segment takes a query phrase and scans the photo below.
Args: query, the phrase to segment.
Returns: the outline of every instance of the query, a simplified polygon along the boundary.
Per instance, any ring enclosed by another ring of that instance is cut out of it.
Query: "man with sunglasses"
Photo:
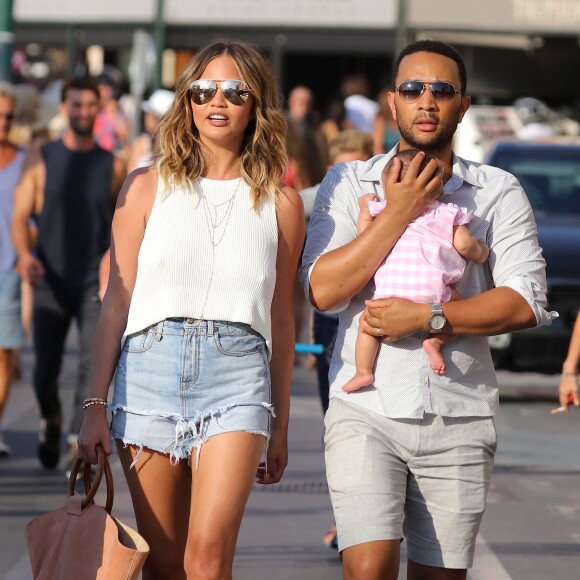
[[[545,264],[537,240],[533,213],[518,180],[502,170],[461,159],[452,153],[453,134],[469,106],[464,62],[454,48],[438,41],[419,41],[403,49],[396,62],[389,102],[401,136],[399,149],[415,148],[436,157],[419,173],[423,154],[416,155],[403,179],[399,180],[399,165],[385,177],[381,173],[396,150],[363,163],[355,162],[333,168],[321,184],[310,221],[301,274],[312,304],[321,311],[340,311],[339,331],[330,370],[331,400],[326,419],[326,452],[327,476],[336,519],[345,579],[397,579],[402,537],[407,538],[408,579],[464,580],[473,561],[475,542],[483,512],[497,443],[493,418],[498,406],[498,388],[486,336],[548,323],[557,314],[546,312]],[[440,304],[421,304],[394,298],[372,301],[372,279],[376,269],[411,221],[437,196],[443,178],[444,185],[440,199],[474,211],[470,234],[487,243],[492,253],[486,266],[470,262],[456,288],[466,299]],[[354,371],[354,348],[359,322],[366,333],[383,338],[375,366],[375,384],[350,394],[341,390]],[[456,337],[445,376],[435,375],[421,347],[426,334],[442,332]],[[384,212],[357,237],[358,197],[371,193],[388,202]]]

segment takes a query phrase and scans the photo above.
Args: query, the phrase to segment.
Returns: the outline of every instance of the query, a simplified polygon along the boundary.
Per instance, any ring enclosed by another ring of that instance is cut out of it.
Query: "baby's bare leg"
[[[355,350],[355,357],[356,371],[354,376],[342,387],[343,391],[348,392],[356,391],[365,386],[372,385],[374,381],[374,376],[372,370],[379,346],[379,341],[374,337],[363,332],[359,326]]]

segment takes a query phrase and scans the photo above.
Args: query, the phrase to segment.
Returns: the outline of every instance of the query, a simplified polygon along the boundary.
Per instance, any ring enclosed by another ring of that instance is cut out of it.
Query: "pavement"
[[[269,579],[278,580],[329,580],[343,577],[338,554],[324,545],[322,539],[333,519],[325,478],[322,445],[322,418],[314,371],[297,365],[294,374],[291,395],[291,415],[289,439],[290,463],[281,482],[273,486],[255,486],[248,503],[240,533],[234,565],[234,579],[241,580]],[[63,467],[49,471],[40,468],[35,457],[38,419],[31,383],[32,353],[27,348],[22,355],[23,378],[14,385],[3,422],[7,441],[15,451],[12,457],[0,462],[0,576],[7,580],[31,580],[31,575],[24,537],[24,524],[31,518],[63,505],[66,493],[66,480]],[[501,397],[512,400],[534,399],[556,401],[558,377],[521,374],[501,390]],[[472,580],[501,580],[508,577],[494,553],[480,536],[475,567],[468,576]],[[115,486],[114,515],[130,525],[135,526],[130,499],[118,460],[113,456],[112,463]],[[74,345],[69,339],[61,376],[61,390],[66,410],[70,410],[71,395],[76,373],[76,355]],[[402,563],[399,579],[406,576],[406,566]],[[500,372],[500,382],[506,383]],[[402,562],[405,557],[403,542]],[[97,501],[102,503],[102,493]]]

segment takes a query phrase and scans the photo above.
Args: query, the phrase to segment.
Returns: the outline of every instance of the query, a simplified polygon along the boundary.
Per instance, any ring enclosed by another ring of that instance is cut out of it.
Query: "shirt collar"
[[[466,182],[470,185],[478,188],[482,187],[463,159],[453,154],[453,165],[451,178],[445,183],[442,194],[449,194],[456,191]],[[368,182],[380,182],[383,169],[389,161],[398,151],[398,144],[385,154],[374,157],[368,162],[369,166],[360,176],[358,180]]]

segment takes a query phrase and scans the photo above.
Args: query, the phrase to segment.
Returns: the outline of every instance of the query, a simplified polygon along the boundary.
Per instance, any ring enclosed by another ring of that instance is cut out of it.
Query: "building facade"
[[[416,38],[439,38],[456,46],[465,58],[470,81],[469,91],[477,101],[507,103],[520,96],[535,96],[555,105],[574,105],[580,92],[580,79],[571,73],[580,69],[580,0],[490,0],[475,3],[459,0],[321,0],[112,0],[14,0],[14,18],[15,46],[21,59],[35,65],[39,74],[62,75],[85,63],[89,47],[102,47],[103,61],[115,65],[127,72],[135,29],[148,30],[158,45],[170,50],[162,77],[167,85],[196,48],[218,36],[234,37],[256,43],[269,55],[285,92],[298,83],[310,86],[320,102],[333,98],[344,74],[363,71],[369,78],[375,92],[390,83],[393,59],[398,47]]]

